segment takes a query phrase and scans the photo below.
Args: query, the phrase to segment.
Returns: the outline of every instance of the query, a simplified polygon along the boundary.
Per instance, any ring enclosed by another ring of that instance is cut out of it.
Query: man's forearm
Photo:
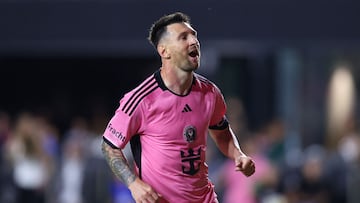
[[[234,159],[239,156],[245,155],[240,148],[240,146],[238,142],[238,140],[234,133],[233,133],[231,128],[229,128],[224,130],[218,131],[211,131],[210,135],[212,136],[217,146],[224,155],[232,159]]]
[[[131,169],[122,151],[118,149],[115,149],[110,146],[106,143],[102,141],[102,151],[111,169],[117,178],[121,181],[127,186],[135,180],[137,176],[135,174]]]

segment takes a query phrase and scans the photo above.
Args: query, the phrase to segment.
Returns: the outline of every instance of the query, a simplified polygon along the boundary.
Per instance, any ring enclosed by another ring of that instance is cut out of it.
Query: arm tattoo
[[[131,169],[123,153],[120,149],[115,149],[110,146],[106,143],[102,141],[102,151],[104,155],[106,160],[115,176],[127,186],[131,183],[136,179],[136,175],[135,174]]]

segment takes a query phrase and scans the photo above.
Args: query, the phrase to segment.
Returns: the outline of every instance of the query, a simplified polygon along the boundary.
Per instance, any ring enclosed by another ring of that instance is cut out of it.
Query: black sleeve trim
[[[107,139],[104,137],[103,136],[103,141],[113,148],[114,149],[121,149],[117,147],[113,144]]]
[[[222,120],[217,124],[212,126],[209,126],[209,129],[216,130],[222,130],[226,129],[229,125],[227,118],[224,116]]]

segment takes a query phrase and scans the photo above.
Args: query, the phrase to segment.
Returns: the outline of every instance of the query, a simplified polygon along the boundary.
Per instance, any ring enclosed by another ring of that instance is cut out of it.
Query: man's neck
[[[179,95],[185,95],[189,93],[193,80],[193,72],[186,72],[178,69],[162,67],[160,73],[166,87],[173,92]]]

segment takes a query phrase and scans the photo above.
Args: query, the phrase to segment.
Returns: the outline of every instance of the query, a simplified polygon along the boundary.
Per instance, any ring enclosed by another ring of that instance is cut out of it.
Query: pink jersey
[[[130,141],[140,178],[152,186],[163,198],[161,202],[195,203],[216,202],[216,196],[213,185],[208,178],[208,168],[205,162],[205,154],[208,129],[225,129],[228,124],[225,118],[226,105],[220,90],[211,82],[198,74],[194,75],[193,85],[188,95],[182,96],[176,94],[167,89],[158,70],[140,85],[128,93],[121,99],[119,107],[107,127],[103,136],[105,141],[114,147],[122,149]]]

